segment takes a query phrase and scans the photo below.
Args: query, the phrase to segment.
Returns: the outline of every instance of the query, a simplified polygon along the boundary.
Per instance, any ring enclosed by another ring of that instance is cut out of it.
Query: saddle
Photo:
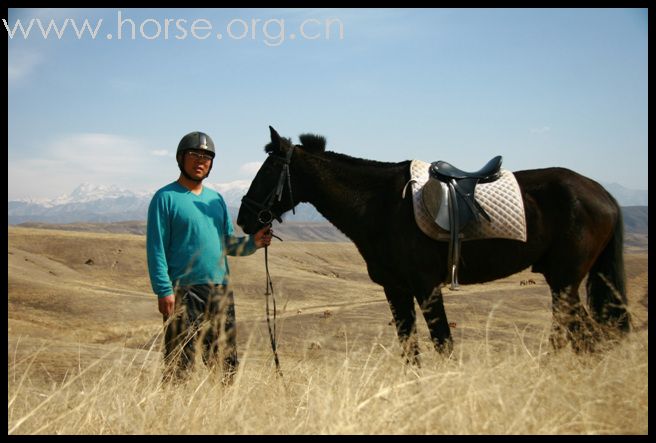
[[[482,223],[481,216],[488,222],[492,221],[487,212],[475,199],[475,191],[477,184],[494,182],[501,177],[502,156],[496,156],[477,172],[467,172],[459,169],[444,160],[431,163],[429,170],[429,176],[445,184],[448,190],[448,197],[442,201],[448,205],[448,230],[450,234],[449,241],[448,264],[448,277],[453,291],[459,288],[457,274],[460,257],[461,232],[472,220],[476,223]],[[446,229],[444,220],[440,220],[436,217],[435,222]]]

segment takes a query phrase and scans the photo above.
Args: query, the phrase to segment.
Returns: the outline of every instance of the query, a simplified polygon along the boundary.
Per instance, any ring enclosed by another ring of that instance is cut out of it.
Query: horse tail
[[[616,329],[623,334],[630,331],[630,316],[627,310],[627,302],[623,246],[624,226],[621,209],[614,200],[618,215],[612,237],[593,265],[589,272],[586,288],[589,308],[594,319],[600,324]]]

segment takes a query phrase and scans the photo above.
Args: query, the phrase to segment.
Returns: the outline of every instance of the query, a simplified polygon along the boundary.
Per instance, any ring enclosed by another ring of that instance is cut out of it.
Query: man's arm
[[[261,230],[250,236],[242,237],[226,236],[226,254],[232,256],[244,256],[252,254],[258,249],[270,245],[272,237],[272,231],[269,226],[265,226]]]
[[[158,308],[165,318],[172,314],[175,301],[172,284],[168,272],[168,264],[166,258],[166,248],[169,242],[170,229],[165,210],[165,206],[162,198],[156,194],[150,204],[148,210],[146,242],[148,269],[152,288],[155,293],[158,297]]]

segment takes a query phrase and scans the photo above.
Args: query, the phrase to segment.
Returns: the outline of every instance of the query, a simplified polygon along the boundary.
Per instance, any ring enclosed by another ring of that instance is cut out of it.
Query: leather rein
[[[282,169],[276,186],[268,195],[263,204],[245,196],[242,198],[242,202],[248,210],[252,212],[256,215],[259,222],[266,226],[271,227],[274,219],[282,224],[281,214],[275,214],[271,209],[276,202],[282,201],[285,184],[288,188],[293,212],[295,215],[290,173],[290,163],[294,148],[292,147],[287,153],[285,157],[272,155],[270,158],[278,160],[282,162]],[[268,259],[268,246],[265,246],[265,258],[266,288],[265,292],[266,300],[266,309],[267,323],[277,374],[282,377],[282,373],[277,352],[276,329],[276,304],[272,280],[269,272]],[[271,324],[269,306],[269,295],[271,295],[273,304],[273,328]],[[281,237],[271,234],[275,237],[282,241]]]

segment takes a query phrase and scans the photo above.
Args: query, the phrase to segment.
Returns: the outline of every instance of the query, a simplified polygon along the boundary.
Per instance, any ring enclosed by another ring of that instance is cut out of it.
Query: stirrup
[[[458,266],[460,259],[460,222],[458,214],[459,211],[455,188],[451,182],[449,185],[450,203],[449,207],[450,235],[448,255],[448,264],[447,271],[450,278],[451,290],[458,290],[458,281],[457,276]]]
[[[459,284],[457,278],[457,265],[453,263],[451,270],[451,283],[450,290],[455,291],[460,289]]]

